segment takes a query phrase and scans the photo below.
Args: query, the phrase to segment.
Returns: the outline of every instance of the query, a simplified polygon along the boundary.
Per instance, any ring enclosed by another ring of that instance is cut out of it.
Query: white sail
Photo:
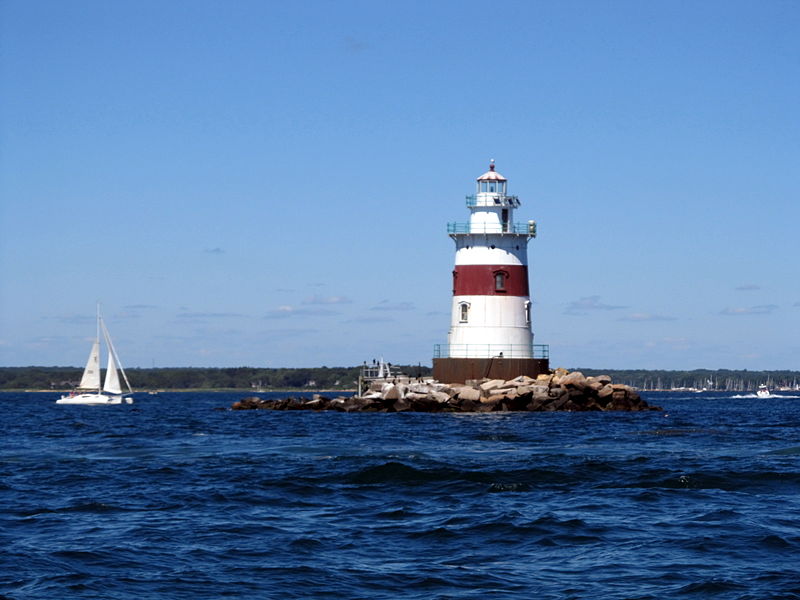
[[[82,389],[100,389],[100,374],[99,351],[99,340],[95,340],[93,345],[80,383],[78,387]]]
[[[118,375],[115,365],[115,361],[111,351],[109,348],[108,359],[108,366],[103,391],[112,394],[121,394],[122,392]]]

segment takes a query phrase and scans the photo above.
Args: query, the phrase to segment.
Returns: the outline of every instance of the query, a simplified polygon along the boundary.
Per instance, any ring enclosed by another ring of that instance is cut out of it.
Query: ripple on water
[[[800,547],[800,471],[794,461],[800,432],[800,406],[776,399],[765,415],[754,415],[750,403],[699,395],[684,399],[666,395],[653,402],[668,408],[669,420],[661,414],[533,414],[480,417],[439,415],[249,414],[215,410],[240,396],[165,394],[138,402],[135,412],[61,410],[48,398],[31,411],[29,398],[3,403],[4,445],[0,450],[0,489],[6,509],[0,516],[0,595],[35,600],[67,596],[113,600],[241,597],[426,599],[531,598],[800,598],[800,575],[795,558]]]

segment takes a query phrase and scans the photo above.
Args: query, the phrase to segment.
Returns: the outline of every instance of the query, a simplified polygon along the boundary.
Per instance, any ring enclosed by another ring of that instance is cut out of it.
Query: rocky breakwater
[[[233,404],[233,410],[261,409],[274,410],[332,410],[345,412],[459,412],[558,411],[625,411],[662,410],[658,407],[648,405],[632,387],[613,383],[608,375],[585,377],[582,373],[556,369],[553,373],[532,378],[523,376],[510,380],[483,380],[473,382],[469,385],[440,383],[435,381],[422,381],[414,383],[402,383],[386,381],[374,382],[363,396],[329,398],[316,394],[312,399],[288,398],[277,400],[266,400],[255,397],[245,398]]]

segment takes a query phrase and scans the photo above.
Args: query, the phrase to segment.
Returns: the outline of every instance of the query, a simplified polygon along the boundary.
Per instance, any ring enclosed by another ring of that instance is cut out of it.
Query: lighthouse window
[[[505,285],[506,273],[502,272],[495,272],[495,291],[505,291]]]
[[[489,191],[491,192],[495,192],[495,184],[493,183],[492,182],[489,186]]]
[[[460,309],[460,316],[459,318],[460,322],[467,322],[468,320],[469,307],[469,303],[464,302],[459,305]]]
[[[530,301],[526,301],[524,306],[525,308],[525,316],[526,324],[530,324],[531,322],[531,303]]]

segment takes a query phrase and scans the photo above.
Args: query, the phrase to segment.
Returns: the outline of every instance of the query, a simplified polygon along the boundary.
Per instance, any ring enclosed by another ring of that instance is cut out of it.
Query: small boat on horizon
[[[97,312],[97,332],[79,386],[72,392],[56,400],[56,404],[79,405],[98,405],[133,404],[133,399],[129,397],[124,397],[119,375],[121,373],[127,388],[126,394],[133,392],[123,368],[116,353],[108,331],[100,314],[100,307],[98,303]],[[101,388],[100,355],[100,337],[101,331],[108,350],[108,364],[104,383]]]

